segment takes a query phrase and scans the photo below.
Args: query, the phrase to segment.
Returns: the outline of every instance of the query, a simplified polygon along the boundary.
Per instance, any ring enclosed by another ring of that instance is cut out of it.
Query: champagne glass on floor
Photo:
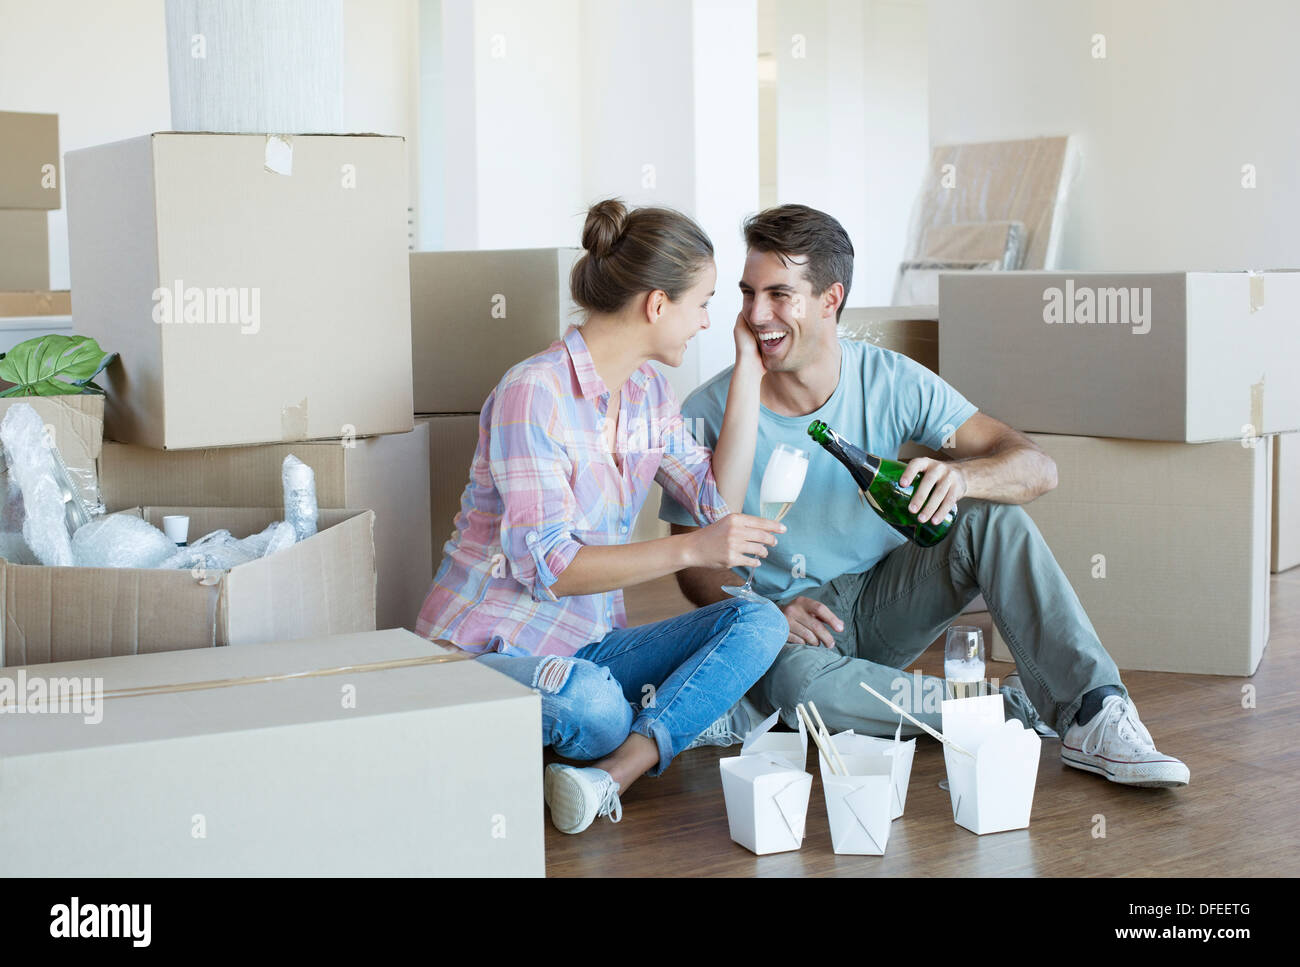
[[[984,693],[985,673],[985,655],[982,631],[979,627],[954,625],[948,629],[945,644],[945,697],[949,699],[962,699],[976,697]],[[947,790],[949,785],[946,779],[939,783],[940,788]]]
[[[760,513],[762,517],[780,522],[797,498],[805,480],[808,467],[808,457],[806,452],[782,443],[773,450],[766,466],[760,486]],[[754,567],[750,567],[744,586],[726,586],[721,589],[727,594],[753,601],[766,600],[751,589]]]

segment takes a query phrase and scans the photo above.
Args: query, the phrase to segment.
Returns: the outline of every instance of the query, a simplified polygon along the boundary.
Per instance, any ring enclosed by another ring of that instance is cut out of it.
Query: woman
[[[511,368],[488,398],[481,413],[479,442],[454,532],[416,626],[421,635],[453,644],[541,694],[543,740],[565,758],[595,763],[587,768],[552,763],[545,774],[545,798],[557,829],[581,833],[599,814],[621,819],[620,795],[642,774],[657,775],[759,680],[787,639],[789,625],[774,604],[733,599],[652,625],[626,629],[621,588],[693,566],[737,567],[757,564],[784,525],[727,511],[741,506],[754,456],[762,363],[755,337],[741,318],[734,329],[737,359],[716,452],[701,448],[686,430],[672,391],[650,360],[680,366],[690,337],[708,326],[707,303],[716,279],[711,241],[691,219],[670,210],[647,208],[629,212],[615,199],[591,207],[583,231],[584,252],[569,278],[573,297],[586,319],[547,350]],[[629,545],[629,533],[654,479],[695,514],[701,530]]]

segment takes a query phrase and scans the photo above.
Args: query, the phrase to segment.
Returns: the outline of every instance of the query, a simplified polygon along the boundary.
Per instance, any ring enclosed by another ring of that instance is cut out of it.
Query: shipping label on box
[[[1270,441],[1266,438],[1244,447],[1238,442],[1183,444],[1033,434],[1029,435],[1057,464],[1059,487],[1023,507],[1038,528],[1084,608],[1103,646],[1121,669],[1224,675],[1252,675],[1268,640]],[[1013,659],[995,624],[993,658],[1004,662]]]
[[[242,647],[197,650],[22,667],[0,671],[0,864],[8,876],[323,875],[544,875],[541,708],[536,693],[478,662],[462,660],[403,630]],[[71,706],[60,714],[34,696],[55,681],[88,683],[93,709]]]
[[[266,642],[375,629],[374,515],[371,511],[321,510],[317,534],[269,556],[223,571],[61,567],[0,563],[0,589],[4,611],[0,635],[0,665],[16,665]],[[158,526],[165,514],[189,515],[191,537],[223,528],[240,538],[255,533],[283,517],[283,508],[148,507],[141,511],[146,520]]]
[[[583,250],[574,248],[410,253],[411,314],[415,412],[423,414],[479,412],[494,387],[512,366],[545,349],[562,336],[569,326],[582,320],[570,296],[569,271]]]
[[[406,153],[404,139],[378,136],[276,136],[164,133],[68,153],[70,256],[77,330],[122,354],[106,372],[109,395],[106,431],[112,440],[170,449],[362,437],[408,431],[413,425]]]
[[[29,209],[54,210],[61,208],[61,167],[57,115],[0,111],[0,195],[0,209]],[[42,288],[49,284],[45,282],[36,287]]]
[[[1121,273],[1087,272],[988,272],[943,274],[940,292],[940,371],[944,378],[986,413],[1025,431],[1177,442],[1237,440],[1300,429],[1300,384],[1293,372],[1300,355],[1300,272],[1279,271],[1260,274],[1224,272]]]

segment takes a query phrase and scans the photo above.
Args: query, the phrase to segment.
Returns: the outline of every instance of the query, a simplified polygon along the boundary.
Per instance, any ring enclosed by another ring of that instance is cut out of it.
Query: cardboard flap
[[[780,715],[779,709],[747,734],[742,745],[741,755],[763,755],[783,762],[790,768],[802,771],[806,766],[808,736],[801,718],[797,733],[771,733],[771,729],[776,723]]]
[[[866,837],[875,851],[882,855],[885,851],[891,827],[891,812],[888,793],[877,781],[861,784],[843,796],[843,800],[862,835]]]
[[[187,570],[172,572],[140,569],[52,567],[4,564],[4,664],[21,665],[107,656],[132,655],[153,651],[211,647],[216,643],[217,607],[221,587],[198,584]]]
[[[807,807],[811,789],[811,776],[806,774],[788,782],[785,786],[772,796],[772,801],[775,805],[791,836],[797,844],[801,843],[804,837]]]
[[[222,644],[242,644],[375,630],[376,614],[374,512],[322,511],[320,522],[323,527],[317,534],[278,553],[234,568],[226,576],[229,609]],[[340,513],[346,519],[327,527],[327,522]]]

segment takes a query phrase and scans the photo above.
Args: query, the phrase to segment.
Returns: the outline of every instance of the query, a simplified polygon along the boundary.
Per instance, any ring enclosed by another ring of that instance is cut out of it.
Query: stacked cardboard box
[[[991,415],[1027,432],[1058,462],[1059,487],[1025,507],[1052,547],[1105,645],[1122,668],[1212,674],[1253,675],[1266,644],[1273,442],[1266,436],[1300,429],[1300,388],[1291,371],[1300,355],[1300,331],[1292,324],[1300,305],[1300,273],[1106,273],[1008,272],[942,276],[940,294],[940,369],[945,379]],[[1004,641],[994,640],[994,657],[1011,660]]]
[[[0,111],[0,227],[0,291],[43,290],[49,288],[48,212],[60,208],[61,179],[57,115]]]
[[[553,344],[580,317],[569,295],[569,272],[582,250],[571,248],[522,250],[419,252],[410,254],[410,281],[415,410],[418,422],[430,426],[430,507],[433,565],[435,570],[453,530],[479,439],[479,413],[492,390],[513,365]]]
[[[110,510],[133,509],[155,523],[172,504],[191,517],[191,538],[222,527],[244,537],[283,517],[279,466],[286,452],[294,452],[317,472],[320,532],[282,552],[217,574],[5,565],[4,662],[50,661],[268,641],[375,629],[377,599],[386,624],[412,626],[430,571],[428,546],[409,538],[408,527],[427,535],[427,431],[414,429],[406,231],[406,159],[403,139],[377,136],[274,136],[172,133],[153,135],[69,153],[69,252],[78,330],[122,355],[102,376],[108,392],[103,426],[111,442],[96,469]],[[379,586],[376,590],[376,533],[379,538]]]

